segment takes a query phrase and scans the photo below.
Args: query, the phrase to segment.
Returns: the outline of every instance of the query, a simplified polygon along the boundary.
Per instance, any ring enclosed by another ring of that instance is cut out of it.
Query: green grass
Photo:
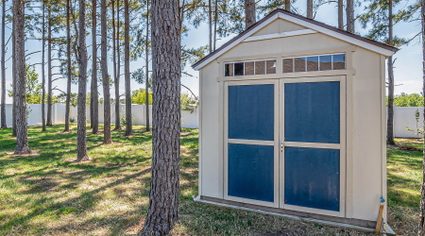
[[[38,154],[31,156],[17,157],[10,154],[13,150],[15,145],[14,139],[10,136],[10,129],[0,130],[0,235],[134,235],[142,226],[147,209],[150,178],[151,148],[151,134],[142,132],[142,127],[135,127],[136,131],[132,137],[124,138],[123,132],[113,131],[114,144],[102,145],[102,135],[88,135],[88,151],[91,161],[82,163],[74,163],[76,148],[76,133],[62,133],[62,126],[54,126],[43,134],[38,127],[29,128],[30,147]],[[182,132],[181,184],[180,205],[180,219],[173,231],[174,235],[235,235],[258,234],[298,235],[363,235],[363,233],[315,224],[290,220],[278,217],[196,203],[191,198],[197,195],[198,131],[187,129]],[[421,172],[421,151],[404,151],[397,148],[389,148],[389,189],[390,223],[396,227],[397,232],[404,234],[413,233],[418,214],[419,192]],[[413,141],[406,141],[404,145],[410,145]]]

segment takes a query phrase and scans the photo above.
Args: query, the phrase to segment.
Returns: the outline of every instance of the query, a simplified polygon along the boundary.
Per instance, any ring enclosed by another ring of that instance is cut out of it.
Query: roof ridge
[[[192,67],[195,68],[208,59],[215,55],[222,50],[255,28],[275,15],[281,13],[320,27],[324,28],[349,37],[383,48],[390,51],[396,52],[399,49],[395,47],[382,42],[380,42],[367,38],[357,34],[351,33],[345,30],[337,28],[337,27],[329,25],[325,23],[314,20],[301,15],[296,14],[286,10],[279,8],[277,8],[255,23],[243,31],[239,34],[232,38],[215,50],[193,64]]]

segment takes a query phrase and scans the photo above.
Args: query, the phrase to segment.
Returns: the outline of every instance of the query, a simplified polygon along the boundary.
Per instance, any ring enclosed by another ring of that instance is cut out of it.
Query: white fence
[[[182,127],[187,128],[198,128],[198,109],[193,112],[187,111],[181,111]],[[28,125],[41,125],[41,105],[37,104],[29,104],[28,107]],[[133,125],[146,125],[145,112],[146,110],[144,105],[132,105],[132,109]],[[63,124],[65,121],[65,104],[54,104],[52,111],[52,120],[54,124]],[[12,105],[7,103],[6,108],[6,119],[8,127],[12,127]],[[77,120],[77,108],[71,106],[70,113],[70,119]],[[103,104],[99,104],[99,122],[102,123],[103,121]],[[115,120],[115,109],[113,104],[111,107],[111,123],[114,124]],[[120,104],[120,117],[125,118],[125,106]],[[87,117],[87,121],[90,121],[90,109],[88,105],[86,111]],[[150,106],[150,122],[152,125],[152,109]],[[47,113],[47,105],[45,108]]]
[[[419,130],[423,130],[423,107],[394,107],[394,136],[401,138],[417,138],[421,137]]]
[[[395,137],[406,138],[415,138],[420,137],[419,129],[423,129],[423,108],[419,107],[395,107],[394,112],[394,133]],[[28,125],[41,125],[41,105],[37,104],[28,105]],[[182,127],[187,128],[198,128],[198,110],[193,111],[195,112],[182,111]],[[133,105],[132,107],[133,123],[136,125],[145,125],[145,105]],[[64,123],[65,104],[53,104],[52,115],[53,123],[58,124]],[[7,121],[7,125],[11,128],[12,114],[12,105],[8,104],[6,107]],[[70,118],[76,120],[77,116],[77,111],[76,107],[71,107]],[[103,104],[99,104],[99,122],[103,123]],[[115,112],[114,105],[111,106],[111,123],[114,124],[115,120]],[[125,105],[120,105],[120,116],[125,117]],[[89,106],[87,106],[87,120],[90,120]],[[152,113],[150,107],[150,115]],[[150,120],[152,124],[152,118]]]

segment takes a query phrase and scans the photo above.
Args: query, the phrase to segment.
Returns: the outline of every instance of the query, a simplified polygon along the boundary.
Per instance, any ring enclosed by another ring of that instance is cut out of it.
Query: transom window
[[[272,74],[276,74],[277,70],[276,69],[276,64],[277,64],[276,60],[263,60],[259,61],[249,61],[243,62],[225,63],[225,75],[226,77],[235,76],[242,76],[259,75]]]
[[[346,69],[346,58],[345,54],[330,54],[328,55],[323,55],[309,56],[289,58],[284,58],[282,62],[282,67],[283,73],[304,72],[320,71],[335,70],[341,70]]]

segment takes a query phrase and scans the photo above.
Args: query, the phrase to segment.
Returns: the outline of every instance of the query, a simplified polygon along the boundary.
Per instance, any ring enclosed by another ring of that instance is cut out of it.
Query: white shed
[[[200,73],[200,126],[199,201],[275,214],[290,215],[330,224],[373,228],[376,223],[381,198],[386,199],[387,190],[386,181],[385,59],[396,52],[396,48],[358,36],[325,24],[280,9],[274,11],[215,51],[193,65]]]

